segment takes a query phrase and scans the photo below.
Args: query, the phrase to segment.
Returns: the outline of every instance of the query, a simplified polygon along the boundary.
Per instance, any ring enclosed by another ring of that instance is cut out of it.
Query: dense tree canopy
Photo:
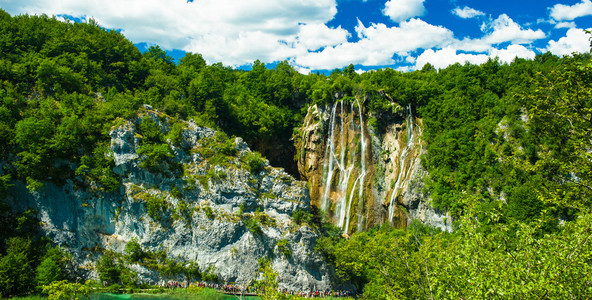
[[[0,197],[9,189],[12,180],[24,181],[32,191],[49,181],[60,184],[67,180],[103,192],[113,191],[120,184],[108,152],[109,131],[114,124],[133,117],[145,103],[171,116],[171,132],[165,136],[155,130],[155,123],[147,120],[138,125],[142,136],[139,153],[144,156],[144,167],[176,173],[168,140],[175,142],[176,120],[193,119],[197,124],[212,127],[242,138],[274,163],[294,171],[292,136],[310,105],[326,105],[343,100],[361,99],[375,129],[382,130],[392,112],[393,102],[410,107],[423,121],[426,152],[422,161],[429,174],[426,185],[435,207],[450,211],[457,221],[455,233],[442,233],[418,226],[403,231],[384,227],[343,240],[334,233],[319,241],[318,249],[336,264],[341,275],[360,285],[366,298],[382,298],[384,294],[404,298],[509,298],[534,295],[544,298],[590,297],[590,198],[592,194],[592,101],[592,67],[589,53],[560,58],[549,54],[538,55],[534,60],[518,59],[507,65],[494,58],[481,65],[455,64],[439,71],[428,65],[421,70],[407,73],[386,69],[357,74],[352,65],[328,74],[300,74],[284,60],[271,69],[256,60],[250,71],[237,70],[218,64],[208,64],[200,54],[188,53],[177,62],[157,45],[142,53],[119,32],[101,28],[92,20],[87,23],[68,23],[46,16],[11,16],[0,9]],[[65,279],[63,260],[27,226],[34,217],[11,215],[0,202],[0,292],[3,296],[22,294],[37,283],[44,284]],[[108,257],[101,263],[108,281],[119,281],[114,257]],[[256,172],[262,158],[254,153],[252,172]]]

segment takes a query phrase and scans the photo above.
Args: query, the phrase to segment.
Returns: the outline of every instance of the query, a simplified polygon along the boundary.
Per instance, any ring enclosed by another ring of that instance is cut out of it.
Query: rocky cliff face
[[[22,183],[16,183],[7,201],[19,211],[31,208],[38,210],[44,232],[56,243],[70,249],[82,269],[89,270],[90,276],[95,276],[94,263],[100,255],[99,249],[107,249],[122,253],[128,241],[135,238],[143,248],[153,251],[164,250],[170,258],[183,263],[197,263],[201,270],[209,269],[225,282],[248,283],[255,278],[259,258],[270,258],[281,279],[280,286],[291,290],[331,289],[331,271],[318,254],[313,251],[318,235],[312,228],[295,224],[291,215],[297,210],[310,211],[310,200],[306,183],[295,180],[281,169],[270,167],[265,160],[259,168],[245,168],[251,151],[240,138],[229,140],[210,129],[199,127],[190,122],[185,123],[178,142],[167,141],[174,155],[173,164],[161,162],[156,169],[145,168],[142,163],[146,158],[138,152],[143,140],[137,126],[146,118],[153,119],[164,134],[172,129],[166,117],[148,107],[136,119],[124,122],[111,131],[111,147],[116,172],[122,177],[120,190],[109,193],[98,193],[86,188],[81,188],[70,182],[62,186],[48,183],[39,191],[29,192]],[[134,269],[143,281],[155,283],[163,278],[156,272],[135,264]],[[227,148],[216,148],[223,142]],[[282,250],[277,244],[282,239]]]
[[[412,106],[404,107],[393,104],[391,120],[381,135],[369,124],[372,116],[367,115],[362,100],[356,99],[352,101],[337,101],[334,105],[325,107],[317,106],[310,107],[303,125],[295,138],[299,150],[298,165],[301,176],[310,183],[310,192],[313,205],[317,205],[331,217],[334,224],[340,227],[347,233],[364,230],[378,224],[389,222],[398,227],[404,227],[414,219],[450,231],[450,225],[443,213],[429,207],[429,196],[423,193],[423,176],[427,175],[421,165],[420,157],[423,152],[421,137],[423,123],[413,115]]]

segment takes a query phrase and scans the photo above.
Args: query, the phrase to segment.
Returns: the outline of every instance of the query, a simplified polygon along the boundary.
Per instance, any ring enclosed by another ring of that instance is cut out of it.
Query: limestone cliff
[[[312,228],[295,224],[291,215],[297,210],[310,211],[310,200],[306,183],[295,180],[281,169],[271,167],[265,160],[259,168],[246,168],[247,159],[252,153],[240,138],[225,140],[213,130],[196,126],[193,122],[184,122],[179,141],[167,141],[174,155],[171,162],[161,162],[153,170],[142,166],[146,156],[138,153],[143,137],[137,127],[146,118],[154,120],[165,135],[172,130],[168,118],[146,106],[136,119],[122,122],[111,131],[111,154],[115,163],[115,172],[120,175],[121,183],[119,190],[109,193],[99,193],[87,187],[82,188],[71,181],[64,185],[48,183],[37,192],[29,192],[23,183],[16,182],[9,194],[8,201],[17,211],[32,208],[38,211],[44,232],[54,241],[72,252],[81,270],[87,270],[88,276],[96,276],[94,264],[101,254],[100,249],[107,249],[122,253],[128,240],[135,239],[146,249],[152,251],[164,250],[169,257],[183,263],[197,263],[201,270],[209,269],[225,282],[248,283],[255,277],[259,258],[270,258],[281,279],[280,286],[291,290],[332,289],[331,271],[320,256],[313,251],[318,235]],[[153,270],[134,264],[134,269],[143,281],[155,283],[165,278]],[[220,153],[219,142],[231,147]],[[277,247],[281,239],[282,250]]]
[[[450,231],[450,222],[446,222],[444,214],[435,210],[429,206],[429,196],[423,193],[423,177],[426,173],[421,165],[420,157],[423,152],[421,137],[423,124],[421,119],[414,116],[412,106],[403,107],[394,103],[386,127],[381,130],[382,134],[369,124],[374,117],[366,112],[362,99],[338,100],[333,105],[324,107],[316,105],[309,108],[303,124],[295,137],[298,154],[298,166],[301,176],[309,182],[312,203],[320,207],[332,220],[334,224],[342,228],[345,233],[364,230],[378,224],[389,222],[398,227],[404,227],[414,219],[418,219],[425,223]]]

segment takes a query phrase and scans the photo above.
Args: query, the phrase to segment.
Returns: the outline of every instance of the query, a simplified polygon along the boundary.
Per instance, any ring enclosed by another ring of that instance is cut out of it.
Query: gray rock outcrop
[[[111,154],[115,165],[114,172],[120,176],[121,186],[117,191],[106,193],[80,186],[69,180],[64,186],[47,182],[42,189],[30,193],[23,183],[16,182],[9,194],[8,202],[19,212],[31,208],[38,211],[43,231],[56,243],[72,252],[80,270],[87,270],[88,276],[96,276],[94,265],[104,248],[121,254],[130,240],[137,240],[144,250],[154,252],[164,250],[169,258],[181,263],[197,263],[200,269],[215,273],[222,281],[246,284],[256,279],[259,258],[269,258],[280,278],[280,287],[291,290],[332,289],[332,270],[314,250],[319,233],[305,225],[298,225],[291,219],[296,210],[310,211],[310,199],[306,183],[296,180],[281,169],[273,168],[263,159],[261,169],[249,172],[248,159],[254,155],[240,138],[230,140],[210,129],[197,126],[192,122],[185,122],[177,142],[167,141],[172,153],[171,161],[161,161],[152,169],[142,166],[146,157],[138,152],[144,140],[138,126],[143,119],[150,118],[155,121],[164,135],[171,131],[167,118],[146,106],[135,120],[123,122],[111,130]],[[157,272],[139,264],[129,266],[142,281],[154,284],[166,278]],[[219,144],[232,145],[228,153],[220,153]],[[277,246],[282,239],[282,250]]]

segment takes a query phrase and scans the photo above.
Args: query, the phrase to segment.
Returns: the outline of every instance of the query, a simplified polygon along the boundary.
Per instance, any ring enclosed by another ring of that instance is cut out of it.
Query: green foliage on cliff
[[[265,159],[257,152],[249,152],[244,155],[241,159],[245,164],[246,168],[254,175],[258,175],[264,170],[265,166]]]
[[[158,221],[164,221],[164,218],[168,217],[169,204],[163,196],[159,195],[148,195],[145,200],[145,203],[148,214],[153,220]]]
[[[171,146],[179,146],[183,127],[177,120],[193,119],[197,124],[223,130],[197,151],[210,165],[228,167],[238,154],[233,136],[240,136],[256,151],[239,158],[244,167],[257,176],[264,169],[266,156],[273,165],[292,167],[295,150],[291,138],[309,104],[330,105],[338,101],[359,101],[376,131],[385,130],[385,125],[402,116],[407,106],[423,121],[424,165],[430,175],[425,184],[435,206],[451,213],[458,221],[454,234],[439,233],[418,227],[403,231],[384,228],[342,239],[339,230],[317,220],[321,217],[298,212],[293,215],[295,224],[310,223],[324,235],[315,247],[326,259],[335,263],[342,275],[361,285],[367,298],[381,298],[385,293],[403,298],[507,298],[535,296],[557,298],[590,297],[590,200],[592,196],[591,134],[592,130],[592,67],[589,53],[560,58],[545,53],[532,60],[517,59],[509,65],[492,58],[483,65],[455,64],[439,71],[429,66],[419,71],[404,73],[388,69],[356,74],[352,65],[327,75],[317,74],[301,75],[285,61],[270,69],[257,60],[250,71],[235,70],[220,64],[208,65],[201,55],[189,53],[176,64],[165,51],[156,45],[143,54],[119,32],[102,29],[95,23],[65,23],[46,16],[12,16],[0,11],[0,197],[10,190],[11,180],[23,181],[32,191],[42,189],[44,181],[60,184],[70,181],[98,192],[115,192],[120,184],[109,151],[110,129],[147,111],[141,104],[148,104],[171,117],[164,133],[156,120],[146,116],[131,122],[138,126],[141,167],[165,175],[178,176],[181,168],[174,160]],[[0,209],[0,292],[4,297],[28,293],[34,286],[65,278],[64,265],[34,231],[38,226],[31,212],[15,217],[2,202]],[[160,267],[162,272],[198,274],[195,266],[179,264],[158,253],[146,254],[132,242],[128,259]],[[106,255],[97,267],[105,283],[133,283],[133,274],[120,267],[120,258]],[[159,221],[168,209],[165,199],[149,196],[145,205],[152,219]],[[256,214],[244,220],[247,228],[258,235],[262,226],[273,226],[272,220]],[[201,179],[203,185],[226,174],[212,168]],[[268,263],[260,270],[274,285],[273,273]],[[208,218],[215,218],[212,208],[203,208]],[[175,218],[188,216],[180,209]]]
[[[292,254],[292,252],[290,248],[289,247],[289,241],[286,239],[280,239],[276,244],[276,246],[281,254],[282,255],[286,258],[290,258]]]

